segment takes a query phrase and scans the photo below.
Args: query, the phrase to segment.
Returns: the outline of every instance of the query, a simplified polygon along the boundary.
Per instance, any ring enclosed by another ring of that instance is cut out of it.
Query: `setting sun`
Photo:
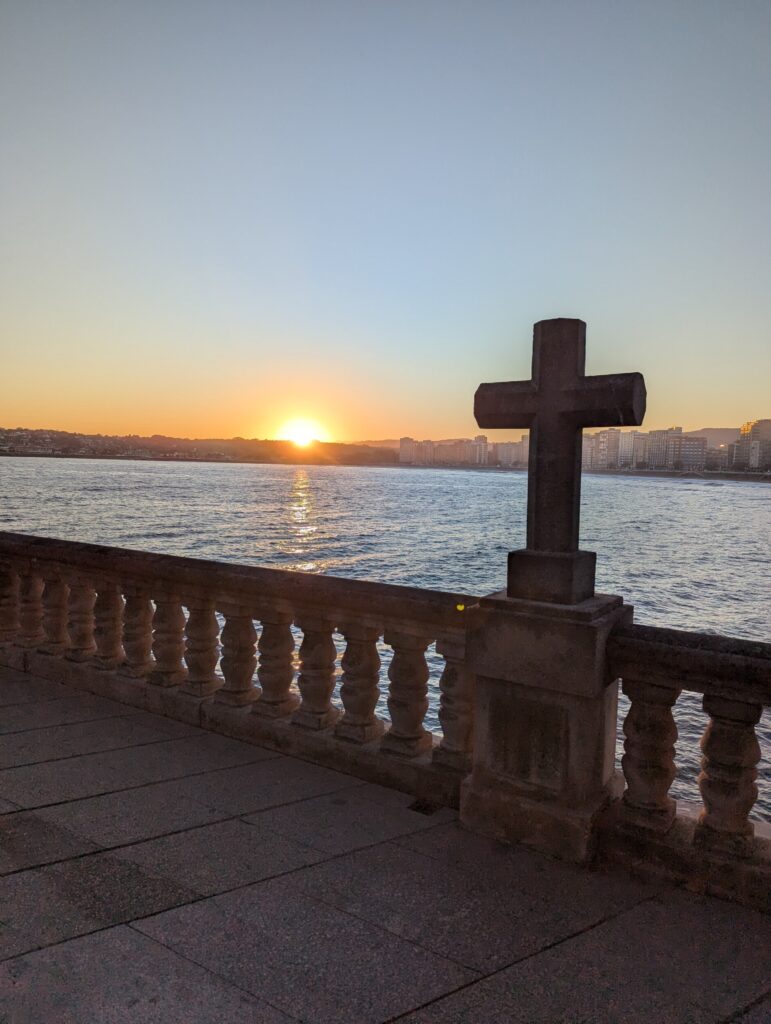
[[[316,421],[310,419],[298,418],[284,423],[277,433],[278,439],[291,441],[299,447],[306,447],[315,440],[326,441],[329,437],[328,432]]]

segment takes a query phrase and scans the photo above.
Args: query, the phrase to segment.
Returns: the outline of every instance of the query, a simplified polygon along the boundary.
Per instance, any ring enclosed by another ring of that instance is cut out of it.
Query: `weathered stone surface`
[[[481,879],[497,891],[518,890],[541,900],[562,917],[570,931],[577,931],[606,916],[612,916],[653,896],[664,889],[663,883],[645,883],[632,879],[623,871],[590,870],[547,857],[518,845],[512,846],[469,832],[454,822],[431,830],[397,838],[393,842],[437,862],[437,872],[448,866],[469,876],[476,884]]]
[[[274,756],[256,747],[209,734],[200,735],[120,750],[115,750],[0,771],[0,790],[8,798],[24,807],[37,807],[68,800],[73,800],[209,770],[257,761]]]
[[[149,938],[123,925],[23,956],[0,967],[0,990],[3,996],[3,1010],[10,1024],[30,1024],[34,1022],[59,1022],[71,1024],[223,1024],[290,1024],[290,1019],[258,999],[236,988],[205,969],[189,962]]]
[[[32,676],[25,672],[3,669],[0,678],[0,707],[24,703],[54,700],[73,696],[72,690],[60,683]]]
[[[456,813],[448,809],[439,809],[431,815],[409,809],[414,802],[412,796],[374,785],[361,785],[336,793],[279,807],[249,816],[245,819],[261,830],[268,830],[324,853],[339,854],[414,832],[433,828],[442,822],[456,819]]]
[[[31,764],[73,756],[152,743],[191,735],[197,732],[194,727],[155,715],[140,713],[134,715],[61,725],[0,735],[0,768]]]
[[[471,776],[462,783],[461,819],[468,828],[502,840],[523,842],[545,852],[571,860],[588,861],[593,855],[596,818],[613,797],[620,794],[615,772],[617,689],[608,677],[604,651],[612,627],[632,613],[615,597],[598,597],[577,606],[549,606],[492,596],[470,611],[466,663],[477,674],[473,766]]]
[[[540,895],[531,895],[526,884],[514,888],[480,870],[475,875],[405,848],[402,844],[386,843],[317,865],[285,879],[288,886],[388,930],[467,967],[487,974],[603,919],[609,910],[599,900],[581,901],[575,910],[571,904],[569,887],[559,889],[560,899],[547,901]],[[627,892],[627,904],[644,898],[645,890],[634,886]],[[560,875],[554,874],[551,884],[559,885]]]
[[[137,923],[134,927],[191,960],[209,967],[226,979],[259,996],[296,1019],[322,1024],[365,1024],[386,1021],[473,979],[477,975],[372,925],[288,889],[283,878],[251,886]]]
[[[0,927],[0,960],[103,927],[188,902],[196,895],[170,881],[146,874],[137,867],[108,854],[97,853],[64,862],[17,873],[0,878],[0,904],[3,908],[3,921]]]
[[[558,946],[411,1017],[410,1024],[437,1024],[494,1019],[531,1024],[551,1024],[555,1021],[605,1021],[653,1024],[703,1024],[721,1021],[735,1009],[760,995],[768,980],[757,973],[771,950],[771,922],[750,911],[743,912],[714,900],[695,901],[672,895],[682,918],[655,899]],[[753,948],[746,935],[761,939],[761,949]],[[497,1016],[488,1016],[494,1007]]]
[[[167,790],[189,798],[224,815],[242,815],[286,803],[362,785],[361,780],[290,758],[274,756],[257,763],[203,774],[169,783]]]
[[[138,713],[137,709],[94,695],[85,694],[38,702],[29,701],[4,707],[0,719],[0,734],[12,733],[70,723],[133,715]]]
[[[166,782],[70,802],[42,809],[36,812],[42,818],[66,828],[104,847],[112,847],[210,823],[229,816],[181,791],[176,782]]]
[[[163,876],[203,895],[213,895],[315,863],[322,855],[309,848],[278,835],[276,830],[261,827],[258,819],[254,825],[238,820],[230,820],[221,823],[184,831],[125,848],[120,851],[120,858],[136,864],[149,873]]]
[[[745,1013],[738,1017],[732,1018],[732,1024],[771,1024],[771,993],[768,997],[763,999]]]
[[[56,825],[32,812],[21,812],[0,817],[0,875],[98,851],[97,846],[67,829]]]

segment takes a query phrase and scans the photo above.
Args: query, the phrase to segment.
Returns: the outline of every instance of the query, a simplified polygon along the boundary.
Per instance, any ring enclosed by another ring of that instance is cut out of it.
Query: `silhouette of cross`
[[[582,320],[561,318],[535,323],[531,380],[481,384],[476,392],[474,412],[480,428],[530,428],[528,479],[527,552],[513,552],[509,564],[509,595],[574,603],[594,593],[594,555],[578,551],[583,427],[641,425],[645,413],[646,395],[644,380],[640,373],[585,376],[585,324]],[[523,573],[512,570],[512,556],[527,554],[527,559],[520,558],[519,570],[529,561],[524,580],[515,578]],[[583,561],[582,581],[574,580],[574,568]],[[587,580],[587,557],[592,558],[590,586]],[[541,587],[537,580],[538,574],[551,577]],[[545,557],[533,559],[536,553]]]

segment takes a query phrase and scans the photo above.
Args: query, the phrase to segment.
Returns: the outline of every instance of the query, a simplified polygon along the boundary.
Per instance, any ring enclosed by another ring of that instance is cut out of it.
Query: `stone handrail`
[[[757,799],[757,767],[761,754],[755,730],[764,707],[771,705],[771,644],[640,625],[619,626],[609,637],[607,651],[611,676],[622,679],[622,688],[631,704],[623,726],[625,739],[622,767],[626,783],[622,804],[624,823],[651,833],[666,834],[675,822],[676,804],[668,793],[675,776],[675,744],[677,730],[672,710],[682,690],[703,694],[703,708],[708,718],[701,744],[703,767],[698,780],[703,806],[694,830],[693,843],[700,849],[731,857],[752,857],[757,851],[750,814]]]
[[[472,739],[473,679],[464,666],[465,613],[477,599],[464,595],[166,555],[3,532],[0,536],[0,644],[22,653],[24,668],[78,685],[234,735],[313,758],[429,797],[456,800],[460,778],[469,765]],[[444,662],[439,685],[440,736],[426,730],[429,670],[425,653],[433,642]],[[375,714],[380,692],[380,638],[393,652],[388,671],[388,723]],[[338,645],[343,646],[339,706],[332,700],[337,681]],[[293,626],[303,632],[298,651]]]

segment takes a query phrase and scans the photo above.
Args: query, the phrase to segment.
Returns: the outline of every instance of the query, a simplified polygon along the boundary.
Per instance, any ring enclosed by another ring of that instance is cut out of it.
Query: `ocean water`
[[[0,529],[184,555],[482,595],[504,587],[507,551],[525,545],[526,473],[395,468],[239,465],[19,458],[0,458]],[[597,590],[620,595],[635,606],[636,622],[768,641],[771,637],[771,486],[764,483],[586,475],[583,481],[581,547],[598,552]],[[679,732],[675,796],[697,800],[698,740],[706,722],[698,696],[683,694],[675,708]],[[771,718],[767,711],[759,727],[763,756],[755,816],[771,821]],[[435,727],[438,658],[430,657],[432,702],[428,723]]]

